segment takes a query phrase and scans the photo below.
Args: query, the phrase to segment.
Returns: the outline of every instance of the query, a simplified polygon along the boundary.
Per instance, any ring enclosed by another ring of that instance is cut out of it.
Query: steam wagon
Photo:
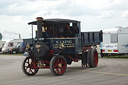
[[[36,75],[35,74],[39,71],[37,70],[42,69],[49,68],[54,75],[58,76],[62,75],[66,72],[67,66],[68,65],[70,65],[74,60],[74,62],[78,62],[80,59],[82,67],[86,67],[87,66],[91,68],[97,67],[98,65],[98,53],[96,49],[96,45],[98,45],[102,40],[102,31],[92,32],[81,32],[80,25],[80,21],[73,20],[67,19],[44,19],[41,17],[37,17],[35,21],[27,23],[30,25],[37,25],[36,37],[33,39],[34,43],[33,47],[30,52],[29,50],[29,55],[27,56],[23,62],[22,67],[23,72],[27,75],[30,76]]]

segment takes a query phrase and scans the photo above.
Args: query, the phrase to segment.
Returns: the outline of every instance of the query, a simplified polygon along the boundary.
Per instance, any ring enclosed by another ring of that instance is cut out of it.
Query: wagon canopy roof
[[[43,19],[42,22],[47,23],[66,23],[75,22],[79,22],[81,21],[67,19]],[[30,24],[35,25],[37,25],[37,21],[35,21],[27,23],[30,25]]]

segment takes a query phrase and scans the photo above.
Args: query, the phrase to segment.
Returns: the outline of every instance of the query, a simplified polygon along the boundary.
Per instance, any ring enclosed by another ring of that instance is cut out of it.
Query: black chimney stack
[[[38,17],[36,18],[37,22],[37,36],[38,38],[42,38],[42,22],[43,18],[42,17]]]

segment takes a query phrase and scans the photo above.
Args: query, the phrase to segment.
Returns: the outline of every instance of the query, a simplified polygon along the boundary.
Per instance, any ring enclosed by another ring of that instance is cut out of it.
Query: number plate
[[[108,50],[108,52],[112,52],[112,50]]]

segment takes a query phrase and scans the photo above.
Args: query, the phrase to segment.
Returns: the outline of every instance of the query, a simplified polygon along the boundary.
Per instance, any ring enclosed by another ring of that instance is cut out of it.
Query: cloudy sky
[[[128,27],[128,4],[127,6],[128,0],[0,0],[0,32],[3,33],[5,39],[15,37],[13,38],[18,38],[18,33],[20,33],[22,38],[30,38],[31,34],[31,26],[30,26],[27,24],[28,22],[36,20],[35,18],[38,17],[43,17],[44,19],[53,18],[65,18],[77,20],[81,21],[81,25],[82,31],[92,31],[101,30],[109,28],[112,28],[117,26]],[[36,26],[34,26],[34,29],[36,29]]]

